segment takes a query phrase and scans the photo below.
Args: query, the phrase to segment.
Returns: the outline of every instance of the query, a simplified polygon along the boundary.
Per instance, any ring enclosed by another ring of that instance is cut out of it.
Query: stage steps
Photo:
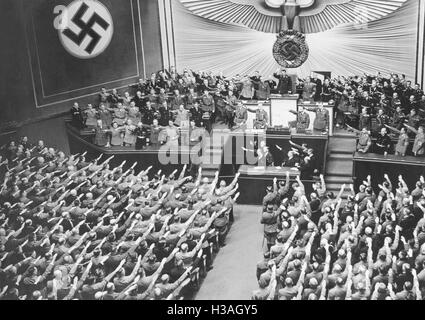
[[[348,131],[339,130],[333,137],[330,137],[328,148],[328,156],[326,170],[325,180],[327,187],[327,191],[332,192],[336,195],[340,192],[341,184],[347,184],[342,198],[346,198],[350,193],[349,185],[353,183],[352,175],[353,173],[353,157],[356,147],[356,136]]]

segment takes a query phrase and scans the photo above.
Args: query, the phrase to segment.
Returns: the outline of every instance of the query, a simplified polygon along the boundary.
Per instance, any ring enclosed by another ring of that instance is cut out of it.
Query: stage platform
[[[384,181],[383,174],[388,174],[395,187],[397,185],[398,177],[401,174],[406,182],[410,186],[414,186],[420,175],[425,175],[425,158],[409,156],[404,157],[393,155],[387,155],[387,156],[371,153],[365,154],[355,153],[353,159],[353,175],[356,187],[357,187],[366,179],[367,175],[371,175],[372,181],[375,188],[378,183],[382,183]],[[378,189],[374,191],[380,191]]]
[[[237,203],[260,205],[265,194],[266,187],[272,184],[274,176],[283,181],[286,177],[286,171],[290,172],[291,182],[301,173],[296,169],[278,167],[283,162],[292,146],[289,141],[299,144],[307,143],[308,147],[314,149],[317,166],[321,172],[325,171],[329,135],[297,134],[290,135],[286,133],[278,134],[267,134],[263,131],[241,130],[233,131],[219,130],[220,134],[230,135],[230,137],[220,150],[222,155],[222,163],[216,167],[220,170],[220,178],[230,182],[237,172],[241,172],[240,183],[241,196]],[[126,161],[125,169],[137,162],[136,172],[151,166],[154,172],[160,169],[167,175],[176,169],[180,171],[184,164],[191,164],[191,155],[194,151],[187,148],[172,152],[169,157],[175,162],[165,164],[159,159],[160,146],[149,146],[141,150],[137,150],[133,147],[100,147],[93,144],[93,134],[88,131],[81,131],[67,124],[67,131],[71,153],[74,154],[87,152],[87,159],[93,159],[103,154],[103,160],[114,155],[111,166],[116,166]],[[259,168],[254,166],[250,166],[245,161],[244,154],[240,147],[248,147],[250,142],[258,141],[259,137],[264,138],[274,157],[277,167]],[[311,192],[311,186],[312,180],[304,181],[306,188],[306,192]],[[224,156],[231,154],[230,163],[226,162],[230,158]],[[242,151],[242,161],[239,159]],[[281,152],[277,147],[278,145],[282,150]],[[237,156],[236,150],[238,150],[239,158]]]
[[[290,176],[290,183],[296,182],[296,178],[300,176],[300,172],[297,168],[281,167],[261,167],[242,165],[238,171],[240,173],[239,182],[239,186],[240,196],[238,200],[239,204],[257,205],[262,203],[263,199],[266,194],[266,188],[273,185],[273,179],[276,177],[280,181],[286,181],[286,172],[289,172]],[[312,193],[312,180],[302,180],[307,194]],[[290,193],[292,193],[292,189],[290,189]]]
[[[168,153],[167,156],[169,157],[170,163],[162,163],[159,155],[161,151],[161,146],[148,146],[144,149],[137,150],[133,147],[114,146],[106,148],[107,147],[100,147],[92,143],[93,135],[79,130],[67,123],[67,132],[71,154],[80,154],[87,152],[86,158],[90,159],[94,159],[98,157],[102,154],[104,155],[102,159],[105,160],[114,154],[114,158],[110,162],[111,166],[119,166],[123,161],[127,161],[124,169],[132,166],[134,162],[139,162],[136,167],[136,171],[143,170],[151,166],[155,169],[150,171],[162,169],[164,174],[169,174],[176,169],[178,170],[182,168],[184,164],[190,164],[191,149],[183,148],[178,151]]]
[[[389,135],[389,136],[391,139],[392,145],[391,143],[390,153],[395,153],[395,147],[398,142],[398,137],[394,135]],[[412,151],[412,148],[414,144],[415,139],[414,138],[410,138],[409,141],[409,145],[407,148],[406,152],[406,156],[411,156],[413,157],[414,155]],[[372,144],[373,145],[375,145],[377,140],[376,136],[371,138]],[[358,144],[358,139],[356,139],[356,140]]]
[[[273,156],[275,165],[277,166],[281,165],[286,158],[288,153],[293,147],[290,143],[291,141],[299,145],[306,143],[308,148],[312,148],[316,157],[315,164],[316,168],[321,172],[325,172],[328,150],[328,145],[329,139],[328,135],[300,134],[290,134],[283,132],[280,134],[276,131],[272,134],[261,131],[236,131],[229,133],[231,137],[227,141],[225,148],[226,152],[231,152],[233,157],[232,162],[232,166],[245,165],[255,165],[252,163],[248,163],[246,155],[243,162],[238,155],[242,147],[249,149],[253,149],[252,144],[258,144],[264,140],[269,149],[270,152]],[[226,174],[231,174],[229,166],[229,163],[224,163]],[[238,166],[233,173],[236,173],[239,168]]]

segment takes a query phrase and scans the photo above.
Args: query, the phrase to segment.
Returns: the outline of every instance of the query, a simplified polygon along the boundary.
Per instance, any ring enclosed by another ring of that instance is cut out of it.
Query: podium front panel
[[[297,111],[297,98],[289,97],[283,97],[279,98],[271,98],[271,126],[278,126],[289,127],[289,123],[297,120],[297,116],[289,111]]]

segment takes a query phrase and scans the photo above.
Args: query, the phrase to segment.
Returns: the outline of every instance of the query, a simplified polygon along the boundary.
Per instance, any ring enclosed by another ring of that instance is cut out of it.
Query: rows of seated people
[[[191,137],[190,142],[198,141],[204,127],[210,133],[214,123],[221,121],[231,128],[244,127],[248,118],[247,113],[253,111],[246,107],[242,101],[253,99],[266,102],[272,93],[288,94],[292,92],[292,80],[285,70],[279,70],[270,77],[263,77],[258,71],[251,75],[239,75],[228,77],[210,72],[197,72],[187,69],[180,73],[173,68],[153,73],[149,79],[141,79],[121,96],[115,88],[108,92],[106,88],[102,88],[98,99],[83,109],[76,102],[71,110],[74,126],[81,128],[86,127],[96,131],[95,143],[101,146],[135,146],[139,148],[152,144],[161,144],[180,139],[180,143],[188,143],[189,138],[181,139],[181,131],[187,131],[186,136]],[[316,76],[297,80],[296,91],[303,101],[335,103],[335,125],[370,131],[373,136],[378,136],[383,127],[399,135],[401,129],[412,138],[420,126],[424,125],[425,105],[425,95],[419,84],[414,85],[403,75],[392,74],[386,77],[378,73],[375,77],[371,75],[327,78],[323,82]],[[268,124],[267,116],[264,111],[256,113],[256,121],[259,128],[266,128]]]
[[[350,193],[346,199],[341,199],[346,185],[341,186],[341,191],[337,196],[326,191],[326,187],[323,177],[313,186],[314,192],[306,196],[301,180],[291,184],[274,181],[274,186],[269,188],[263,204],[262,224],[264,224],[264,235],[268,248],[264,255],[264,259],[257,264],[257,277],[259,288],[253,292],[252,299],[263,300],[422,300],[425,294],[425,179],[421,176],[415,186],[407,186],[402,176],[398,177],[397,185],[393,185],[388,175],[384,175],[383,181],[372,181],[369,175],[356,193],[352,184]],[[379,192],[374,192],[375,186]]]
[[[202,175],[201,168],[196,177],[186,176],[186,166],[179,175],[176,171],[166,176],[161,171],[151,174],[151,167],[139,173],[135,172],[136,163],[131,167],[124,162],[113,169],[109,162],[114,158],[87,160],[84,154],[66,156],[62,151],[46,147],[42,140],[33,146],[26,137],[17,143],[12,142],[1,150],[0,167],[1,182],[0,199],[0,299],[9,300],[24,300],[115,299],[122,300],[170,299],[191,298],[196,290],[200,280],[211,269],[214,255],[223,245],[232,220],[233,206],[238,196],[237,175],[230,185],[218,180],[218,172],[212,181]]]

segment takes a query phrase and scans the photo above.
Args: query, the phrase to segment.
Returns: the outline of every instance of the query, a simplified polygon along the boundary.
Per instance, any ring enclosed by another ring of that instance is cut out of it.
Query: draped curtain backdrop
[[[331,30],[306,36],[310,51],[309,59],[302,67],[287,71],[302,77],[309,75],[314,71],[331,71],[333,76],[340,75],[359,75],[364,73],[375,74],[378,70],[385,74],[393,72],[406,75],[409,79],[415,79],[418,12],[418,0],[409,0],[401,8],[382,19],[362,25],[341,25]],[[172,1],[177,65],[177,69],[189,68],[196,70],[218,72],[222,71],[224,75],[231,76],[238,74],[250,74],[258,70],[263,76],[269,76],[279,67],[272,56],[272,50],[277,34],[264,33],[241,26],[232,25],[216,22],[194,15],[189,11],[178,1]]]

